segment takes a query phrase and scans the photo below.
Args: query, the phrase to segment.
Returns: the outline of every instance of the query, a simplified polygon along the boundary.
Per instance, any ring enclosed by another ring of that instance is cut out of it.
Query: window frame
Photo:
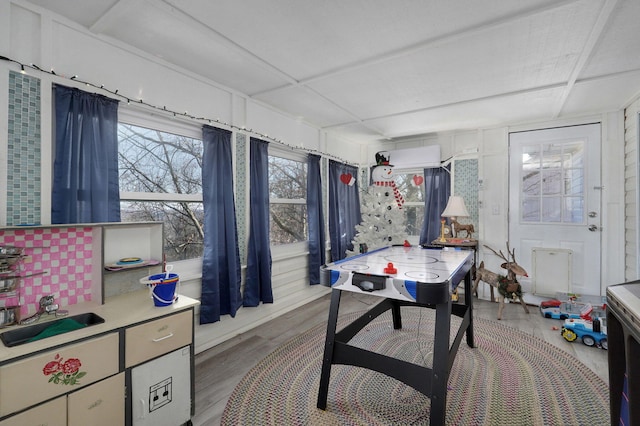
[[[181,121],[164,118],[164,119],[148,113],[144,113],[130,109],[124,109],[120,108],[118,116],[118,124],[121,123],[155,130],[178,135],[195,139],[202,141],[202,126],[194,123],[185,123]],[[120,192],[120,199],[126,201],[157,201],[180,202],[203,202],[203,198],[202,193],[193,194],[160,193],[144,192]]]
[[[394,169],[393,172],[394,178],[399,175],[419,175],[424,179],[424,169],[418,168],[407,168],[405,169]],[[425,215],[425,204],[424,200],[420,201],[407,201],[406,194],[403,193],[402,196],[406,199],[402,207],[412,207],[421,208],[422,212],[423,222]],[[419,225],[421,226],[416,226],[417,234],[407,234],[411,242],[419,240],[423,223]],[[408,226],[406,222],[406,216],[405,219],[405,225]],[[423,190],[423,197],[424,195],[424,188]],[[424,186],[424,180],[422,185]]]
[[[308,231],[304,241],[282,244],[272,244],[270,240],[270,246],[273,256],[277,258],[288,258],[294,255],[303,255],[308,253]],[[294,151],[274,144],[269,144],[268,153],[269,157],[277,157],[302,163],[307,166],[307,153]],[[269,201],[270,209],[272,204],[284,204],[303,205],[305,208],[305,223],[308,223],[308,213],[306,209],[307,202],[306,198],[271,198],[270,196]],[[308,178],[308,168],[306,171]],[[306,196],[306,187],[304,189]]]

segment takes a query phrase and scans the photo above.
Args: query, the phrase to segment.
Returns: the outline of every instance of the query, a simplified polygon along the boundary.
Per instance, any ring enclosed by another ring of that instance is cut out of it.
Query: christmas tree
[[[378,165],[372,170],[372,178],[373,182],[361,195],[361,209],[362,223],[356,226],[356,234],[353,242],[354,251],[347,251],[348,256],[391,245],[404,244],[407,238],[405,216],[402,207],[404,200],[396,188],[393,176],[393,166],[389,165],[388,158],[379,152],[376,156]]]

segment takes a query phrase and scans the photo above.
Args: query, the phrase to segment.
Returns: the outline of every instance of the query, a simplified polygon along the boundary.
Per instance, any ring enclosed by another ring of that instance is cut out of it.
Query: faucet
[[[43,296],[40,300],[39,304],[41,309],[44,305],[44,311],[49,314],[55,314],[59,308],[58,304],[54,303],[54,296],[50,295],[48,296]]]
[[[39,302],[39,310],[35,314],[20,321],[20,325],[26,325],[31,324],[39,320],[40,316],[46,312],[46,313],[50,314],[54,313],[55,314],[59,307],[58,304],[54,303],[54,295],[48,295],[42,297]]]

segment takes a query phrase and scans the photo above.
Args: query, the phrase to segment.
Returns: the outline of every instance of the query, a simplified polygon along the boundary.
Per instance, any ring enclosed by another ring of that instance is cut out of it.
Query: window
[[[403,206],[406,216],[406,231],[409,236],[419,236],[421,231],[424,220],[424,179],[422,173],[408,173],[400,171],[394,174],[396,186],[404,198],[405,202]]]
[[[122,222],[143,221],[164,221],[165,244],[164,249],[167,261],[183,260],[202,256],[203,244],[203,213],[201,175],[202,153],[202,140],[192,136],[200,132],[200,128],[191,130],[191,137],[131,124],[120,122],[118,126],[119,150],[119,166],[121,201],[121,218]]]
[[[307,211],[306,204],[307,170],[306,159],[301,156],[294,158],[285,158],[277,154],[269,155],[269,182],[270,204],[270,241],[272,246],[304,242],[307,240]]]
[[[584,141],[576,142],[543,144],[523,147],[523,153],[521,173],[522,191],[522,221],[527,222],[554,223],[582,223],[584,219]]]

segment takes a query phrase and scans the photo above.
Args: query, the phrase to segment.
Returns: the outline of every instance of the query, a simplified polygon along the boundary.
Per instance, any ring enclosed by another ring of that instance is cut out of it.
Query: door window
[[[585,187],[584,182],[584,141],[579,141],[559,143],[543,143],[524,146],[522,150],[521,174],[521,221],[529,223],[583,223],[585,219],[584,208]]]

